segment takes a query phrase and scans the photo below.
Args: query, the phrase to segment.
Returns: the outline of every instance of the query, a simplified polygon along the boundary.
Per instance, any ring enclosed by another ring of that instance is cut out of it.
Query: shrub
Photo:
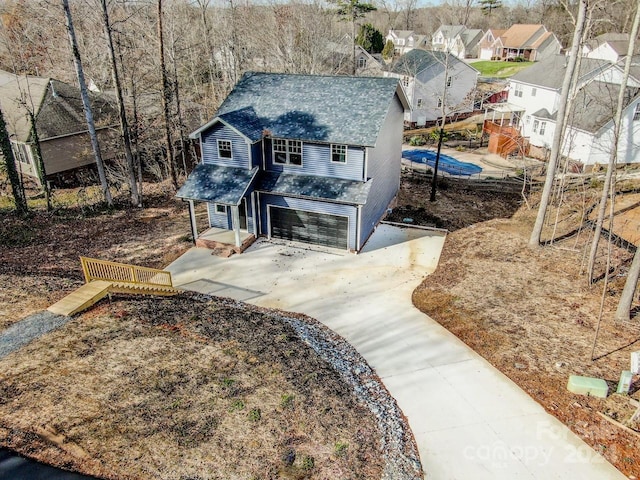
[[[424,137],[419,135],[415,135],[417,136],[412,136],[409,141],[410,146],[422,146],[426,144],[426,141]]]

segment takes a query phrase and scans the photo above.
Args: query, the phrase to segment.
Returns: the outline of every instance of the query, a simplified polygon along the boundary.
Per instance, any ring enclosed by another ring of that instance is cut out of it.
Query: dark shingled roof
[[[399,58],[391,67],[390,71],[397,74],[414,76],[430,67],[436,71],[440,71],[444,70],[446,62],[451,66],[457,63],[463,63],[456,57],[446,52],[436,51],[429,51],[414,49]],[[447,61],[447,54],[449,57]]]
[[[533,113],[532,116],[539,118],[546,119],[554,120],[555,121],[557,114],[557,112],[556,112],[552,114],[545,108],[543,108]]]
[[[30,123],[27,118],[27,111],[21,100],[24,96],[29,106],[33,105],[35,110],[37,131],[41,142],[49,138],[75,134],[87,131],[87,126],[85,118],[79,88],[53,79],[41,77],[15,75],[8,72],[0,71],[0,101],[9,132],[17,141],[26,142],[31,141],[31,134]],[[97,128],[114,124],[117,120],[117,112],[105,99],[90,92],[90,98],[95,122]]]
[[[239,205],[242,197],[256,176],[258,171],[257,166],[250,170],[239,168],[221,166],[201,163],[197,165],[191,173],[182,187],[176,192],[176,197],[186,199],[204,201],[232,205]]]
[[[311,176],[277,173],[264,173],[257,189],[266,192],[285,195],[290,195],[315,199],[328,200],[343,203],[362,205],[366,203],[372,180],[365,183],[356,181],[325,177]]]
[[[550,88],[561,89],[568,59],[565,55],[560,54],[551,56],[524,69],[511,77],[512,80],[532,85]],[[591,75],[599,72],[611,66],[609,62],[602,60],[583,57],[581,61],[580,75],[582,79],[586,79]]]
[[[367,146],[375,146],[381,128],[398,87],[398,80],[394,78],[381,78],[260,73],[246,73],[221,105],[217,115],[252,139],[257,139],[258,130],[274,137],[333,143]],[[250,126],[241,126],[246,121],[250,122]]]
[[[620,86],[604,82],[594,81],[580,89],[573,103],[573,107],[569,117],[569,122],[571,126],[591,133],[596,133],[603,127],[610,122],[615,114],[616,104]],[[640,89],[628,87],[625,92],[624,107],[626,108],[631,102],[637,98],[640,93]]]

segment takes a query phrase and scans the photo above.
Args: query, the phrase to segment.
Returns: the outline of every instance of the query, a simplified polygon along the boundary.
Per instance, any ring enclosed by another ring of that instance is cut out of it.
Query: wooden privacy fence
[[[86,283],[88,283],[94,280],[102,280],[114,282],[118,282],[173,287],[171,273],[167,271],[113,262],[90,258],[85,257],[81,257],[81,263]]]

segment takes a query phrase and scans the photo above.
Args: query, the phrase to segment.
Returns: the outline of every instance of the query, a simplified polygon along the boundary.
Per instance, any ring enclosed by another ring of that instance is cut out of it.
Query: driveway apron
[[[441,233],[384,224],[379,226],[361,253],[357,254],[259,240],[245,252],[225,259],[211,255],[209,250],[194,247],[168,267],[177,286],[207,294],[226,296],[260,306],[307,314],[328,326],[352,344],[376,371],[405,414],[415,436],[426,477],[430,479],[545,479],[624,479],[623,475],[506,377],[448,331],[413,306],[410,295],[424,277],[435,270],[445,238]]]

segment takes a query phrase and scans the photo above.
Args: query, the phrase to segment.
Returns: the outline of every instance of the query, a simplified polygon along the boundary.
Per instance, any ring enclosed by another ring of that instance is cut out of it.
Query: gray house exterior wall
[[[386,210],[394,199],[400,185],[401,153],[403,127],[402,122],[404,110],[399,100],[395,98],[390,107],[375,148],[367,148],[367,177],[373,179],[372,189],[367,202],[362,208],[359,245],[363,246],[376,225],[385,214]]]
[[[203,162],[232,167],[245,168],[250,168],[251,164],[249,156],[249,146],[247,140],[233,129],[222,123],[217,123],[208,130],[203,133],[201,147]],[[220,158],[218,152],[218,145],[217,140],[227,140],[232,142],[232,159]]]

